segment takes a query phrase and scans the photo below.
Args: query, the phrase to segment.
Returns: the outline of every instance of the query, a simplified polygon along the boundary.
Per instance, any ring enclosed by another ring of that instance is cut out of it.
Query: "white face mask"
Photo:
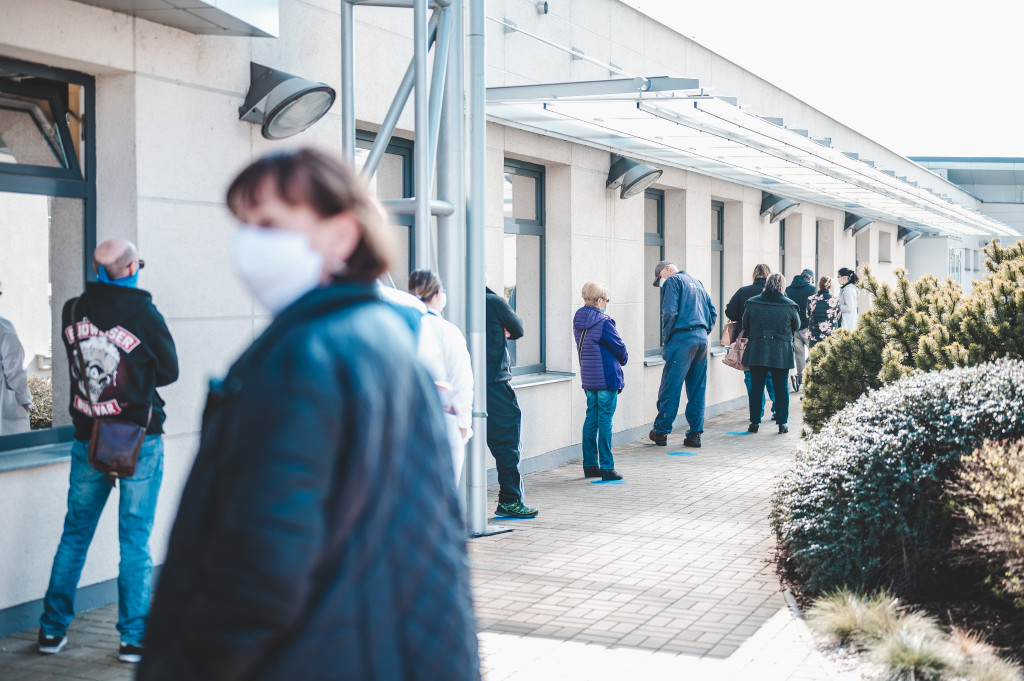
[[[310,291],[319,286],[324,265],[324,257],[311,249],[308,237],[299,233],[282,229],[264,228],[242,225],[236,233],[232,250],[232,260],[237,273],[257,300],[275,315]]]

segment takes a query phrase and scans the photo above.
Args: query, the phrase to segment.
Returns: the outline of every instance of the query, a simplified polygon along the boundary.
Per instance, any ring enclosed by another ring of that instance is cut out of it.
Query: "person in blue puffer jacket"
[[[611,448],[613,418],[619,393],[624,387],[622,368],[628,361],[627,349],[616,328],[614,320],[605,313],[609,302],[609,291],[605,285],[595,282],[586,282],[581,292],[585,303],[575,314],[573,323],[582,383],[587,399],[587,410],[583,428],[583,465],[585,477],[600,477],[605,481],[621,480],[622,476],[615,469]]]

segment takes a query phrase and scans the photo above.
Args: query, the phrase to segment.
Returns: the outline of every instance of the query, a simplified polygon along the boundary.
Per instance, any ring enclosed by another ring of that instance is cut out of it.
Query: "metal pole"
[[[342,149],[343,157],[350,163],[354,163],[356,146],[355,145],[354,42],[354,7],[348,2],[341,2],[340,8],[341,52],[341,99]]]
[[[376,171],[378,165],[383,156],[397,126],[398,121],[412,91],[415,77],[415,57],[410,63],[400,84],[390,107],[382,123],[373,145],[363,166],[362,173],[367,179],[371,178]],[[437,16],[435,12],[430,19],[428,44],[435,40],[437,27]]]
[[[464,51],[463,0],[456,0],[448,11],[451,18],[451,41],[437,146],[438,198],[452,203],[455,213],[450,217],[438,216],[438,256],[439,274],[446,289],[448,302],[444,316],[466,333],[465,297],[466,287],[464,152],[465,148]]]
[[[415,74],[414,115],[415,144],[414,153],[414,193],[417,208],[415,216],[414,241],[416,269],[429,269],[431,265],[431,217],[429,207],[430,194],[429,137],[428,26],[428,0],[414,0],[414,70]]]
[[[468,85],[469,135],[469,161],[467,247],[467,319],[468,339],[474,374],[474,406],[473,423],[474,435],[470,444],[471,450],[468,459],[468,484],[467,523],[470,534],[478,536],[487,533],[486,444],[487,427],[486,412],[485,280],[484,273],[485,247],[484,231],[486,214],[485,192],[486,186],[485,168],[486,138],[485,118],[486,96],[485,66],[486,60],[485,37],[485,0],[469,0],[469,55],[470,73]]]
[[[431,175],[428,185],[433,187],[434,173],[437,161],[438,141],[441,123],[442,108],[446,92],[445,87],[449,58],[452,18],[450,9],[444,9],[441,16],[437,39],[434,49],[434,60],[429,101],[429,119],[430,123],[429,136],[429,166]]]

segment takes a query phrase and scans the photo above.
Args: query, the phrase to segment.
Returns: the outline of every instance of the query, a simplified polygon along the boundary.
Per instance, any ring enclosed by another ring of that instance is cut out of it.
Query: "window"
[[[779,223],[779,268],[777,271],[785,276],[786,261],[785,258],[785,219],[781,219]]]
[[[0,421],[0,451],[70,440],[72,430],[67,409],[70,387],[67,362],[60,334],[60,317],[64,302],[81,293],[95,244],[94,80],[83,74],[0,58],[0,294],[0,315],[5,321],[0,330],[8,336],[6,345],[18,360],[12,364],[10,356],[3,358],[9,374],[1,377],[0,394],[7,392],[8,417]],[[27,384],[33,407],[30,415],[19,409],[23,395],[15,395]]]
[[[412,197],[414,193],[413,172],[413,143],[403,139],[392,137],[378,166],[370,185],[380,200]],[[402,290],[407,288],[409,272],[414,268],[414,216],[393,216],[393,222],[398,226],[396,258],[389,273],[396,287]],[[369,155],[376,134],[357,130],[355,162],[357,168],[361,169]]]
[[[815,265],[814,270],[820,278],[822,274],[820,267],[820,241],[821,225],[820,221],[815,221]],[[817,286],[817,282],[811,282],[813,283]]]
[[[522,320],[525,332],[522,338],[509,344],[513,375],[542,372],[545,368],[544,268],[545,264],[544,235],[544,170],[542,166],[505,159],[504,175],[503,295]]]
[[[711,277],[710,282],[711,288],[710,295],[718,313],[718,333],[712,333],[714,343],[718,343],[720,339],[725,317],[724,312],[725,303],[724,298],[724,203],[712,200],[711,225]]]
[[[664,191],[648,189],[644,195],[644,233],[645,273],[653,273],[656,264],[665,259],[664,232]],[[661,307],[662,289],[649,286],[644,288],[645,293],[644,310],[644,339],[645,355],[660,355],[662,346],[661,337]]]

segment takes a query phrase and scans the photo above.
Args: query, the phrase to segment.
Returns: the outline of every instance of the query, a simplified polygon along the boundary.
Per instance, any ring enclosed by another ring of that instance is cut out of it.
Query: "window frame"
[[[714,335],[712,343],[719,346],[722,333],[724,329],[725,317],[724,313],[726,292],[724,286],[725,261],[724,256],[724,222],[725,202],[712,200],[711,205],[712,214],[717,212],[718,216],[716,228],[718,239],[712,239],[711,246],[712,253],[719,252],[719,301],[714,301],[718,305],[717,310],[718,316],[717,321],[718,333]]]
[[[511,361],[510,374],[516,376],[528,374],[543,373],[546,368],[546,279],[545,196],[545,166],[508,158],[504,158],[503,177],[508,174],[534,178],[535,194],[535,213],[536,219],[532,220],[503,216],[503,234],[509,234],[529,236],[536,236],[540,238],[539,287],[539,350],[540,362],[531,365],[519,366],[515,365],[516,355],[516,341],[511,341],[509,351]]]
[[[785,277],[786,248],[785,225],[786,221],[783,217],[779,222],[779,273]]]
[[[401,157],[403,182],[402,193],[403,198],[412,198],[415,192],[414,141],[392,136],[384,152]],[[410,215],[391,216],[395,224],[408,227],[409,235],[409,255],[408,272],[415,271],[416,246],[414,236],[415,228],[415,215]],[[378,134],[366,130],[356,129],[356,148],[371,150]]]
[[[96,140],[95,121],[96,103],[95,80],[92,76],[72,70],[50,67],[0,56],[0,71],[9,71],[82,88],[84,104],[81,120],[83,141],[80,157],[71,143],[68,126],[61,116],[56,116],[62,136],[64,151],[69,159],[74,159],[69,168],[0,163],[0,192],[78,199],[83,200],[83,244],[82,263],[84,276],[82,284],[95,279],[92,269],[92,254],[96,246]],[[74,431],[72,424],[11,435],[0,435],[0,457],[22,449],[71,442]],[[54,409],[62,409],[65,405],[54,405]],[[59,310],[51,310],[51,314],[60,314]],[[40,91],[46,88],[38,86]]]
[[[651,199],[657,202],[656,232],[652,233],[646,231],[646,224],[644,234],[644,246],[659,246],[659,261],[665,260],[665,191],[660,189],[645,189],[644,194],[644,199]],[[659,286],[659,346],[644,349],[644,357],[652,357],[661,356],[664,347],[661,341],[660,326],[660,311],[664,293],[664,289]]]

